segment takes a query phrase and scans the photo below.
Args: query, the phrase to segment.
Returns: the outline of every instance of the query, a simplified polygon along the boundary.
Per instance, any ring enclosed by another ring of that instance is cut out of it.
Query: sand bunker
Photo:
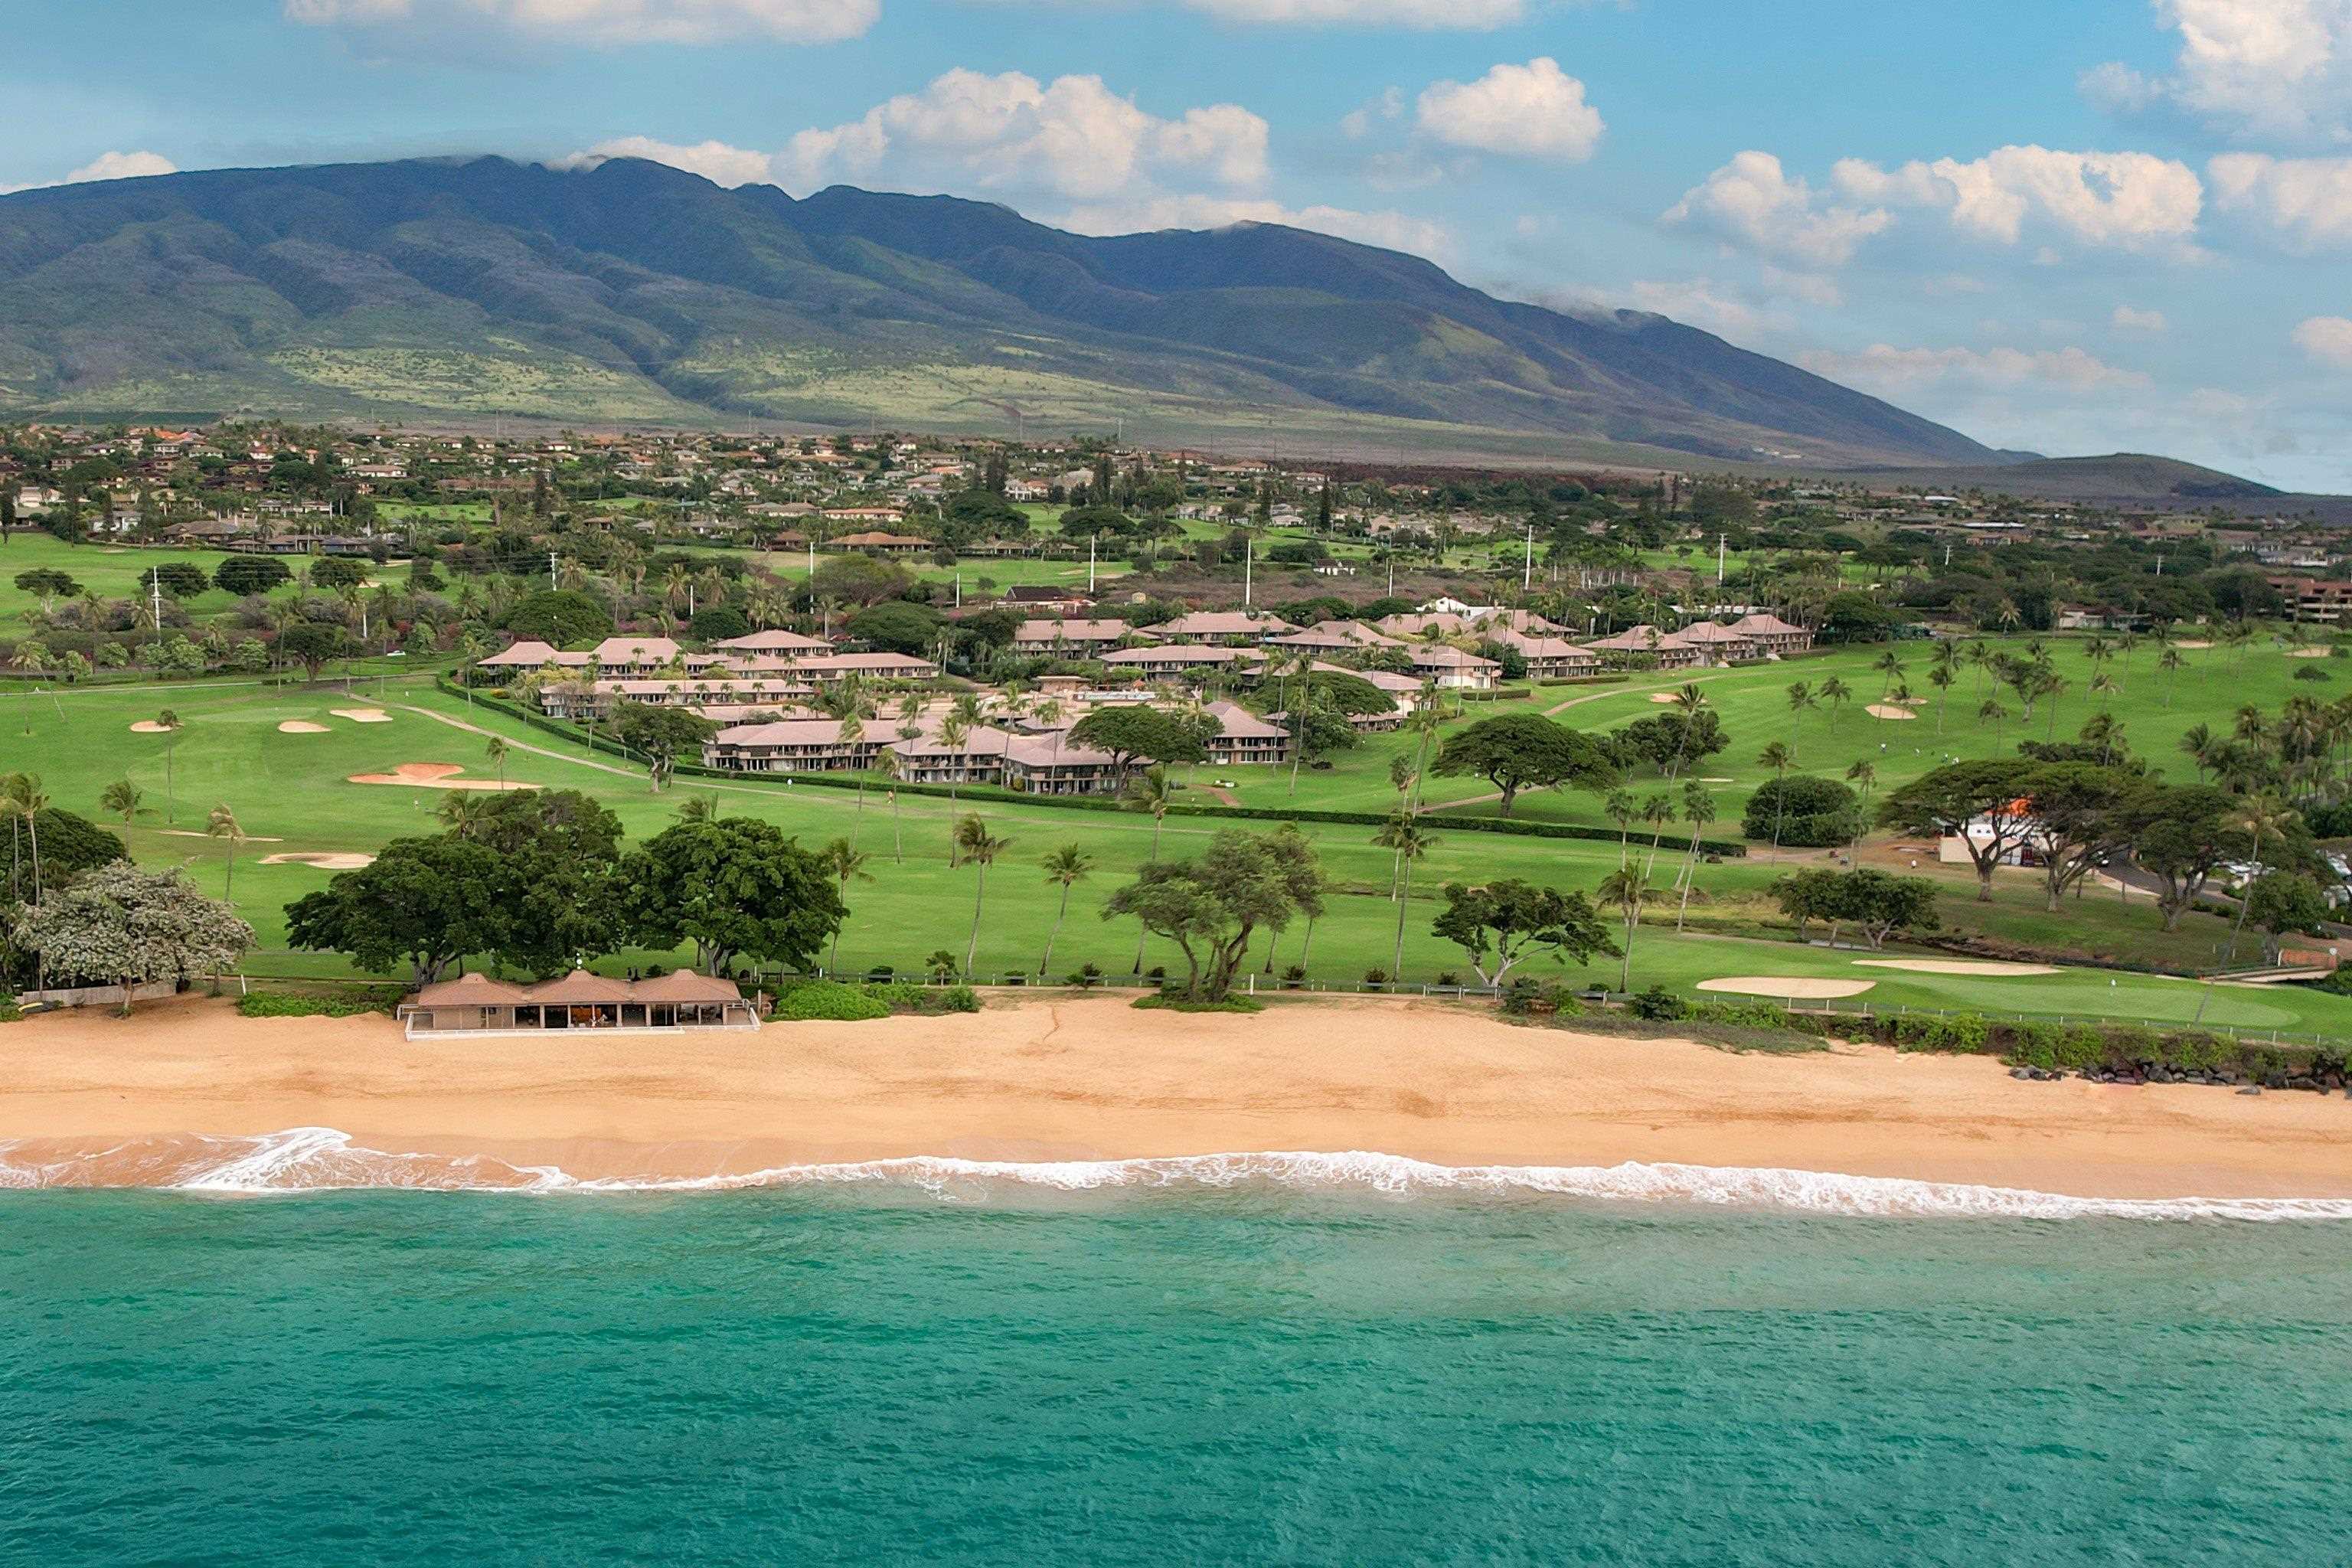
[[[274,854],[263,858],[260,863],[265,865],[299,864],[329,870],[345,870],[361,868],[373,863],[375,856],[364,854],[293,852]]]
[[[172,828],[156,830],[165,836],[196,838],[210,838],[215,836],[201,830],[186,830]],[[249,843],[271,843],[283,841],[281,837],[247,835],[243,841]]]
[[[1906,708],[1891,704],[1870,704],[1865,710],[1872,716],[1882,720],[1897,721],[1915,721],[1918,716]]]
[[[276,726],[279,733],[299,734],[328,733],[330,727],[308,721],[289,720]]]
[[[2285,650],[2285,658],[2300,659],[2313,659],[2329,657],[2329,650],[2324,647],[2312,648],[2308,647]]]
[[[1657,704],[1671,704],[1677,700],[1677,694],[1667,692],[1657,692],[1650,695],[1649,700]]]
[[[1699,991],[1736,994],[1781,999],[1831,999],[1856,995],[1874,988],[1876,982],[1794,977],[1749,977],[1716,978],[1697,983]]]
[[[347,783],[481,791],[527,790],[538,787],[530,784],[511,782],[502,784],[496,780],[462,779],[456,776],[464,771],[461,765],[434,763],[403,763],[390,773],[351,775]]]
[[[1962,975],[2045,975],[2062,973],[2057,967],[2034,963],[1994,961],[1940,960],[1856,960],[1856,965],[1927,973]]]
[[[2204,650],[2211,648],[2214,645],[2209,641],[2198,640],[2185,640],[2172,643],[2170,647],[2181,650]]]
[[[153,721],[142,721],[131,723],[129,727],[133,733],[170,733],[173,728]]]
[[[382,723],[393,721],[392,716],[378,708],[360,708],[330,710],[334,716],[342,717],[360,723]]]

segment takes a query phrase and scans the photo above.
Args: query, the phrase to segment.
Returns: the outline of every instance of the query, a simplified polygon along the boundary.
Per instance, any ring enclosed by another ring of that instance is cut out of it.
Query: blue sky
[[[832,183],[984,196],[1094,233],[1265,218],[1422,252],[1481,288],[1559,306],[1654,309],[1896,401],[1995,444],[2055,452],[2160,450],[2295,488],[2352,489],[2352,0],[1979,0],[1959,6],[1820,0],[1784,11],[1727,0],[114,0],[90,6],[0,0],[12,55],[10,135],[0,145],[0,187],[204,167],[488,151],[557,162],[633,151],[733,184],[764,180],[801,195]]]

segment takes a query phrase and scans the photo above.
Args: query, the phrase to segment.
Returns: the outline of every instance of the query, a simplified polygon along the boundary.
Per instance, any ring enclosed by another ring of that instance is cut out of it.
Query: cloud
[[[2104,64],[2083,75],[2078,87],[2093,103],[2124,114],[2169,105],[2231,133],[2323,142],[2352,140],[2352,0],[2151,0],[2158,25],[2180,36],[2175,68],[2170,74],[2152,78],[2118,63]]]
[[[283,0],[284,16],[303,25],[439,34],[486,24],[541,39],[603,47],[646,44],[707,45],[752,37],[790,43],[829,43],[865,35],[880,16],[880,0]]]
[[[919,92],[895,96],[854,121],[801,132],[772,161],[785,184],[804,191],[842,176],[931,183],[949,178],[987,188],[1034,188],[1073,199],[1103,199],[1132,191],[1153,176],[1171,174],[1202,176],[1227,187],[1255,186],[1266,175],[1267,122],[1237,104],[1219,104],[1188,110],[1179,120],[1156,118],[1108,89],[1098,76],[1064,76],[1045,84],[1019,71],[989,76],[959,68],[939,77]]]
[[[1942,297],[1968,294],[1981,294],[1989,291],[1990,286],[1982,279],[1966,273],[1949,272],[1923,279],[1920,285],[1922,291],[1931,297]]]
[[[1401,89],[1391,85],[1375,98],[1342,117],[1339,124],[1342,133],[1352,140],[1360,139],[1373,130],[1378,122],[1396,121],[1402,117],[1404,108],[1404,97]]]
[[[1438,81],[1421,92],[1417,104],[1417,121],[1422,131],[1445,144],[1479,151],[1580,162],[1591,157],[1605,128],[1602,117],[1586,101],[1584,83],[1562,71],[1554,58],[1539,56],[1524,66],[1500,62],[1474,82]]]
[[[709,140],[691,146],[665,142],[643,136],[629,136],[604,141],[588,149],[554,161],[550,166],[567,169],[588,167],[610,158],[637,158],[667,164],[702,176],[722,186],[731,188],[746,184],[772,183],[772,155]]]
[[[1736,341],[1790,331],[1795,328],[1794,318],[1786,311],[1755,304],[1738,294],[1738,290],[1704,277],[1685,280],[1636,280],[1628,290],[1634,309],[1654,312]]]
[[[2352,370],[2352,319],[2339,316],[2312,317],[2300,323],[2291,334],[2291,342],[2314,362],[2336,368]]]
[[[1886,229],[1894,220],[1883,208],[1862,209],[1820,202],[1805,180],[1786,175],[1777,156],[1753,150],[1740,153],[1688,192],[1662,216],[1666,224],[1696,224],[1758,250],[1815,267],[1837,267],[1848,262],[1862,241]]]
[[[177,173],[177,164],[157,153],[144,150],[131,152],[110,151],[55,180],[0,185],[0,195],[26,190],[95,182],[152,176]]]
[[[1889,171],[1862,159],[1843,159],[1833,167],[1833,183],[1852,201],[1941,209],[1955,228],[1979,238],[2014,245],[2030,218],[2051,223],[2083,243],[2131,249],[2185,246],[2194,232],[2202,207],[2203,187],[2197,174],[2184,163],[2140,153],[2068,152],[2031,145],[2010,145],[1967,163],[1948,158],[1928,163],[1914,161]]]
[[[2114,310],[2111,319],[2112,325],[2117,330],[2158,334],[2166,332],[2169,325],[2168,318],[2160,310],[2142,310],[2119,303]]]
[[[1524,20],[1528,13],[1528,0],[1181,0],[1188,8],[1227,21],[1260,24],[1395,26],[1426,30],[1453,29],[1486,30]]]
[[[2264,154],[2231,153],[2213,158],[2207,166],[2220,209],[2251,213],[2297,246],[2315,247],[2352,243],[2352,158],[2283,159]]]
[[[1799,356],[1799,363],[1820,374],[1869,391],[1893,396],[1948,382],[1990,388],[2057,387],[2076,390],[2103,387],[2138,387],[2149,384],[2145,374],[2112,367],[2077,346],[2033,352],[2003,347],[1981,352],[1966,348],[1899,348],[1881,342],[1856,353],[1812,352]]]
[[[1195,195],[1167,195],[1144,200],[1099,203],[1075,207],[1051,220],[1078,234],[1107,235],[1181,228],[1213,228],[1245,223],[1279,224],[1446,262],[1458,248],[1451,230],[1436,221],[1392,211],[1360,211],[1327,205],[1291,208],[1271,200]]]

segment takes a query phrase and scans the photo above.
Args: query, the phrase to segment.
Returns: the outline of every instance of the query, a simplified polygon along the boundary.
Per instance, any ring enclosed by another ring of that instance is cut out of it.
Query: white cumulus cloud
[[[602,46],[652,43],[705,45],[751,37],[796,43],[828,43],[864,35],[880,16],[880,0],[283,0],[284,15],[299,24],[378,29],[405,28],[428,34],[488,24],[543,39]]]
[[[0,195],[17,191],[78,184],[161,175],[179,172],[175,163],[154,152],[142,150],[131,152],[110,151],[56,179],[16,184],[0,184]]]
[[[2158,334],[2166,332],[2170,325],[2167,317],[2161,310],[2143,310],[2119,303],[2112,311],[2111,323],[2116,330]]]
[[[1267,128],[1265,121],[1235,104],[1191,109],[1175,121],[1152,116],[1093,76],[1063,76],[1047,84],[1019,71],[990,75],[960,68],[944,73],[919,92],[895,96],[854,121],[801,132],[775,159],[786,185],[805,190],[838,178],[932,182],[950,177],[987,188],[1035,188],[1075,199],[1104,199],[1129,191],[1139,181],[1170,174],[1198,175],[1229,187],[1255,185],[1265,176]]]
[[[2109,365],[2079,347],[2033,351],[2004,347],[1980,351],[1965,348],[1899,348],[1881,342],[1857,353],[1813,352],[1800,356],[1799,363],[1826,377],[1890,396],[1948,382],[1998,388],[2038,386],[2074,389],[2144,386],[2149,383],[2147,374]]]
[[[2231,133],[2332,142],[2352,139],[2352,0],[2151,0],[2158,25],[2180,36],[2173,72],[2151,77],[2119,63],[2104,64],[2084,74],[2079,83],[2085,97],[2108,109],[2127,113],[2159,104],[2174,106]]]
[[[2333,367],[2352,370],[2352,320],[2339,315],[2308,318],[2295,328],[2291,336],[2295,346],[2315,362]]]
[[[1271,200],[1195,194],[1162,195],[1139,201],[1115,201],[1081,205],[1057,216],[1052,221],[1076,233],[1107,235],[1181,228],[1217,228],[1243,223],[1280,224],[1446,262],[1457,251],[1454,237],[1443,223],[1395,211],[1362,211],[1319,205],[1293,208]]]
[[[1788,311],[1753,303],[1735,289],[1703,277],[1685,280],[1636,280],[1628,290],[1634,309],[1660,314],[1729,339],[1739,340],[1790,331],[1796,323]]]
[[[1474,82],[1439,81],[1419,94],[1417,121],[1423,132],[1446,144],[1475,150],[1580,162],[1591,157],[1605,128],[1601,113],[1586,101],[1584,83],[1563,72],[1555,59],[1540,56],[1524,65],[1499,63]]]
[[[552,166],[562,168],[588,167],[610,158],[637,158],[663,163],[700,175],[722,186],[731,188],[746,184],[772,183],[772,154],[712,141],[688,145],[666,142],[644,136],[629,136],[604,141],[588,149],[554,161]]]
[[[1835,267],[1846,263],[1864,240],[1887,229],[1893,219],[1882,207],[1864,208],[1833,205],[1815,192],[1803,178],[1789,176],[1775,155],[1754,150],[1740,153],[1689,191],[1662,216],[1666,224],[1693,224],[1760,251],[1814,267]]]
[[[2194,233],[2202,207],[2203,184],[2187,164],[2141,153],[2074,152],[2011,144],[1974,160],[1914,161],[1890,170],[1861,159],[1840,160],[1832,176],[1839,191],[1853,201],[1940,209],[1955,228],[1980,238],[2015,245],[2029,220],[2047,221],[2083,243],[2130,248],[2184,245]]]
[[[2225,211],[2244,212],[2269,226],[2295,246],[2313,247],[2352,243],[2352,158],[2280,158],[2265,154],[2231,153],[2213,158],[2208,164],[2217,206]]]

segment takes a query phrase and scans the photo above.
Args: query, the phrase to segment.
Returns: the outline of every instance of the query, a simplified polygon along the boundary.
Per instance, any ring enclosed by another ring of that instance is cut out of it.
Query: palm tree
[[[1682,815],[1692,828],[1682,880],[1681,899],[1677,914],[1676,931],[1684,930],[1688,900],[1696,879],[1696,867],[1700,841],[1706,826],[1717,819],[1717,810],[1713,794],[1701,783],[1695,781],[1685,784],[1683,794]]]
[[[1156,863],[1163,818],[1173,804],[1176,784],[1165,766],[1156,766],[1145,770],[1131,781],[1128,788],[1127,805],[1129,809],[1149,811],[1154,820],[1150,860]],[[1138,951],[1132,973],[1139,973],[1145,951],[1146,933],[1139,936]]]
[[[903,850],[898,786],[903,772],[903,765],[898,752],[887,746],[877,752],[873,769],[885,778],[892,816],[894,863],[903,864]]]
[[[1093,859],[1077,843],[1070,843],[1052,852],[1044,860],[1046,882],[1061,889],[1059,907],[1044,952],[1038,973],[1041,979],[1046,975],[1050,967],[1052,952],[1066,917],[1071,889],[1079,881],[1086,879],[1093,867]]]
[[[1787,688],[1788,705],[1792,716],[1792,727],[1790,734],[1791,751],[1799,735],[1803,713],[1819,708],[1819,700],[1806,681],[1797,681]]]
[[[1787,745],[1777,741],[1769,743],[1757,757],[1758,765],[1773,770],[1776,782],[1784,785],[1787,771],[1795,762],[1794,754]],[[1776,792],[1775,821],[1771,847],[1776,856],[1784,817],[1786,799],[1784,788]]]
[[[165,739],[167,785],[167,826],[176,826],[176,804],[173,787],[173,754],[182,721],[174,710],[162,710],[155,722],[164,731]]]
[[[1625,932],[1622,949],[1621,992],[1630,991],[1630,964],[1643,905],[1654,900],[1654,893],[1631,868],[1622,867],[1606,875],[1599,884],[1598,896],[1603,906],[1613,906],[1618,910]]]
[[[1386,825],[1372,841],[1380,847],[1391,848],[1397,857],[1402,873],[1393,959],[1390,973],[1392,981],[1401,978],[1402,952],[1410,893],[1410,881],[1412,863],[1426,855],[1437,841],[1437,836],[1421,827],[1414,816],[1402,812]]]
[[[237,846],[246,841],[247,837],[231,807],[225,803],[218,803],[207,817],[206,836],[224,839],[226,847],[225,898],[233,902],[233,886],[235,858]]]
[[[950,773],[950,810],[954,809],[962,768],[961,764],[969,737],[968,726],[961,716],[951,714],[940,724],[940,743],[954,752],[958,758],[958,767]],[[951,838],[951,868],[957,864]]]
[[[1927,679],[1937,689],[1937,737],[1944,733],[1949,688],[1956,682],[1956,674],[1949,666],[1939,665],[1929,672]]]
[[[1011,847],[1011,839],[992,835],[983,818],[976,813],[967,815],[957,826],[953,837],[963,861],[978,866],[973,922],[971,926],[964,968],[967,975],[972,974],[984,899],[986,868]]]
[[[1630,861],[1629,836],[1631,825],[1641,817],[1641,805],[1631,793],[1623,790],[1612,790],[1603,798],[1602,814],[1619,826],[1621,835],[1621,867]]]
[[[446,793],[436,812],[436,818],[458,838],[469,840],[476,839],[493,811],[491,800],[478,792],[452,789]]]
[[[2054,741],[2054,728],[2058,707],[2057,698],[2068,689],[2069,683],[2051,670],[2044,668],[2040,673],[2036,687],[2036,697],[2048,699],[2048,739]]]
[[[1852,690],[1841,678],[1832,675],[1822,682],[1818,689],[1820,698],[1830,705],[1830,726],[1833,734],[1839,711],[1844,704],[1852,700]]]
[[[1891,647],[1874,661],[1873,668],[1882,674],[1882,702],[1885,699],[1888,689],[1896,679],[1903,675],[1905,667],[1900,657]]]
[[[836,837],[826,844],[818,853],[818,861],[835,880],[844,898],[845,906],[847,889],[853,880],[873,881],[875,878],[866,868],[871,858],[867,853],[856,849],[849,838]],[[837,972],[837,956],[841,925],[837,924],[833,933],[826,967],[829,973]]]
[[[856,766],[856,749],[865,738],[865,729],[859,714],[855,710],[841,716],[836,733],[836,741],[847,752],[850,765],[856,768],[857,777],[853,828],[854,838],[857,824],[861,823],[866,769]]]
[[[1653,873],[1664,827],[1676,819],[1673,799],[1663,792],[1647,796],[1641,805],[1641,818],[1644,824],[1653,826],[1653,842],[1643,871],[1645,879]]]
[[[1999,752],[2000,745],[2000,727],[2003,721],[2010,716],[2009,710],[1996,699],[1988,699],[1979,705],[1977,715],[1979,723],[1990,721],[1995,728],[1995,751]]]
[[[497,770],[498,782],[501,790],[505,787],[504,763],[509,750],[508,742],[502,737],[491,736],[485,746],[485,755]]]
[[[143,794],[130,779],[124,778],[108,785],[100,797],[100,807],[110,814],[119,815],[125,824],[130,824],[142,808]]]
[[[1858,852],[1859,844],[1867,822],[1867,805],[1875,786],[1875,769],[1873,762],[1864,760],[1855,762],[1846,772],[1845,779],[1857,786],[1864,809],[1858,814],[1856,835],[1849,852],[1850,856]]]
[[[2187,662],[2179,651],[2168,646],[2158,657],[2156,666],[2167,674],[2165,699],[2165,707],[2168,710],[2172,705],[2178,672]]]
[[[717,821],[720,814],[720,804],[715,794],[690,796],[679,804],[677,809],[677,819],[682,823],[698,823]]]
[[[34,904],[41,901],[43,880],[37,830],[37,814],[48,809],[49,802],[37,775],[19,771],[0,776],[0,810],[5,810],[14,821],[22,821],[29,836],[33,875]]]

